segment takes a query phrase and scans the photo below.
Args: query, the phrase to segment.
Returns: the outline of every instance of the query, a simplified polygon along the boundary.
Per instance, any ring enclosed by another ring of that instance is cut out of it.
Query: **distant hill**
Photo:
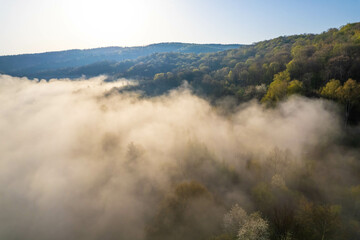
[[[134,47],[109,47],[81,50],[72,50],[51,52],[31,54],[14,55],[6,56],[0,56],[0,73],[3,73],[18,76],[41,77],[43,72],[59,70],[65,68],[75,68],[95,63],[112,62],[119,62],[127,60],[131,60],[157,53],[173,52],[180,53],[192,53],[196,54],[203,53],[216,52],[231,49],[235,49],[240,47],[243,45],[235,44],[202,44],[180,43],[159,43],[146,46]]]
[[[301,94],[310,97],[319,97],[321,90],[332,79],[339,80],[342,85],[350,78],[360,83],[360,22],[345,25],[339,28],[332,28],[319,34],[306,34],[287,36],[283,36],[234,49],[211,53],[194,54],[176,53],[158,53],[143,57],[131,62],[115,64],[106,64],[108,75],[114,75],[116,79],[122,77],[143,80],[142,84],[131,86],[131,90],[140,90],[149,95],[157,95],[179,86],[185,79],[193,89],[200,94],[217,98],[230,95],[234,96],[241,101],[245,101],[255,98],[262,99],[269,85],[278,79],[275,84],[282,80],[285,86],[291,82],[296,85],[291,87],[301,88]],[[67,75],[79,74],[79,69],[69,69]],[[98,74],[105,66],[91,66],[92,70],[98,69]],[[278,98],[274,97],[271,101]]]
[[[41,79],[91,77],[103,74],[108,76],[107,82],[121,78],[136,79],[138,84],[123,88],[119,91],[136,91],[148,96],[160,95],[178,87],[186,81],[194,93],[215,101],[225,96],[232,96],[240,102],[244,102],[255,98],[267,104],[272,105],[292,94],[299,94],[309,97],[323,97],[335,100],[344,105],[347,110],[346,119],[353,122],[360,121],[360,22],[345,25],[339,28],[332,28],[319,34],[305,34],[280,37],[248,45],[189,44],[181,43],[163,43],[140,47],[125,48],[115,47],[34,54],[0,57],[0,72],[16,76],[24,76]]]

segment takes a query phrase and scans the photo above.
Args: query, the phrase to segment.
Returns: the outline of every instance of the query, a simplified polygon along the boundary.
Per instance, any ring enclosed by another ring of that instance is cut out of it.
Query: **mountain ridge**
[[[80,67],[98,62],[109,61],[122,62],[120,61],[131,60],[150,55],[154,53],[168,52],[191,53],[203,53],[221,51],[241,47],[241,44],[204,44],[186,43],[171,42],[167,43],[157,43],[144,46],[126,47],[118,47],[114,46],[88,49],[73,49],[61,51],[55,51],[39,53],[24,54],[0,56],[0,72],[7,74],[19,76],[27,76],[39,72],[65,68],[72,67]]]

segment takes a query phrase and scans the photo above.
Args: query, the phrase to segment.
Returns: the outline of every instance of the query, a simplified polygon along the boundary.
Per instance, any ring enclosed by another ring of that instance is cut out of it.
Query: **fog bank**
[[[295,96],[273,109],[266,109],[257,102],[251,102],[239,106],[235,112],[224,114],[205,100],[192,94],[185,86],[166,95],[152,98],[143,98],[135,93],[119,93],[111,88],[131,84],[127,80],[105,83],[102,76],[86,80],[53,79],[48,82],[0,75],[0,220],[0,239],[145,239],[147,223],[157,214],[158,203],[177,180],[196,179],[205,182],[216,182],[217,178],[208,179],[206,174],[191,175],[191,166],[201,173],[212,174],[213,169],[208,165],[189,162],[204,158],[210,158],[217,162],[232,166],[241,173],[250,157],[265,162],[273,151],[289,152],[298,163],[312,148],[330,143],[339,136],[341,123],[338,117],[336,107],[324,100],[311,100]],[[229,191],[226,198],[230,202],[238,201],[251,208],[250,197],[240,191]]]

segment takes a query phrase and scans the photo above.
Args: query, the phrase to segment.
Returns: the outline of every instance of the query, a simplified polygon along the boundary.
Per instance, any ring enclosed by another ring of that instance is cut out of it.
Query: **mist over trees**
[[[350,79],[356,81],[352,84],[346,84],[348,91],[346,95],[330,98],[344,106],[344,120],[346,124],[359,121],[360,117],[359,101],[354,97],[348,98],[351,94],[356,95],[357,89],[353,91],[360,78],[360,23],[352,23],[338,28],[333,28],[320,34],[307,34],[288,36],[284,36],[250,45],[196,45],[175,43],[152,45],[143,48],[147,55],[134,59],[129,57],[120,61],[116,56],[123,56],[123,52],[142,52],[141,48],[113,50],[109,58],[105,61],[94,61],[89,65],[83,64],[73,68],[69,57],[68,65],[58,68],[46,69],[46,64],[55,64],[59,59],[46,61],[43,70],[33,70],[19,74],[23,76],[49,79],[65,77],[75,78],[85,76],[90,77],[102,74],[107,75],[109,81],[121,78],[135,79],[140,83],[136,86],[131,86],[124,90],[135,91],[141,91],[148,96],[155,96],[160,95],[180,86],[184,81],[188,82],[195,94],[205,97],[213,101],[226,96],[234,96],[238,102],[244,102],[255,98],[271,106],[292,94],[299,94],[309,97],[326,97],[320,91],[333,79],[338,80],[342,85]],[[9,64],[8,57],[0,57],[0,67]],[[21,55],[13,57],[28,57],[36,65],[35,56]],[[93,56],[91,52],[96,50],[90,50],[80,59],[90,59],[87,54]],[[3,72],[16,74],[16,67],[13,71]],[[98,49],[100,56],[107,56]],[[224,51],[220,48],[236,48]]]
[[[215,53],[192,55],[182,55],[170,53],[157,54],[141,59],[125,72],[120,73],[116,76],[132,77],[144,79],[143,83],[138,86],[129,88],[141,90],[147,94],[154,95],[161,94],[181,84],[184,79],[193,87],[195,93],[214,99],[225,96],[235,96],[240,103],[255,98],[267,104],[272,105],[292,94],[299,94],[309,97],[325,97],[321,92],[328,82],[335,78],[342,84],[346,83],[347,93],[331,98],[344,106],[345,121],[355,122],[359,121],[360,110],[357,98],[357,85],[360,78],[360,22],[346,25],[338,29],[334,28],[320,34],[307,34],[282,37],[231,50]],[[350,85],[350,79],[355,80]],[[262,86],[267,86],[266,92]]]
[[[121,87],[126,88],[132,81],[104,82],[106,76],[89,79],[39,81],[0,75],[1,99],[0,103],[2,142],[0,146],[1,178],[0,219],[8,224],[0,225],[0,237],[6,239],[157,239],[223,240],[256,239],[356,239],[360,237],[360,189],[358,136],[347,135],[342,119],[342,110],[331,101],[323,99],[311,99],[291,94],[270,107],[255,101],[229,108],[234,100],[228,99],[214,105],[192,93],[188,85],[157,97],[143,97],[140,93],[118,92]],[[331,81],[320,93],[330,98],[350,83]],[[288,74],[278,74],[277,80],[288,81]],[[350,125],[348,131],[358,132],[358,127]],[[289,81],[285,93],[289,94]]]
[[[159,52],[129,60],[109,62],[95,62],[89,65],[31,72],[29,76],[41,79],[29,79],[0,74],[0,143],[0,218],[3,223],[0,227],[0,239],[60,239],[205,240],[334,240],[360,239],[360,127],[360,23],[353,23],[315,35],[309,34],[281,37],[230,50],[207,53],[191,52]]]

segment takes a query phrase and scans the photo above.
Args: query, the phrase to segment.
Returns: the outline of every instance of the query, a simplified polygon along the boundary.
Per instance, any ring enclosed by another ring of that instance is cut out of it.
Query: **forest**
[[[237,48],[241,46],[240,44],[195,44],[170,42],[168,43],[161,43],[135,47],[107,47],[88,49],[76,49],[61,51],[40,53],[12,55],[0,56],[0,73],[13,75],[14,76],[26,76],[30,77],[34,76],[40,78],[48,78],[47,72],[58,70],[57,75],[66,68],[76,68],[94,64],[95,63],[104,65],[105,64],[114,63],[129,60],[131,60],[150,55],[154,53],[170,52],[185,53],[193,53],[197,54],[202,53],[214,52]],[[82,74],[88,75],[92,73],[84,71]],[[102,71],[106,71],[106,69],[102,69]]]
[[[339,29],[333,28],[320,34],[309,34],[281,37],[267,41],[260,42],[250,46],[243,46],[238,49],[229,50],[221,52],[204,54],[190,54],[162,53],[143,58],[129,68],[115,74],[119,77],[138,78],[143,79],[142,84],[131,89],[142,90],[147,94],[154,95],[161,94],[180,85],[185,80],[191,85],[196,93],[211,99],[216,99],[226,96],[235,96],[239,102],[245,102],[255,98],[271,105],[291,94],[297,93],[307,97],[322,97],[334,100],[345,105],[346,121],[359,121],[359,105],[360,88],[359,84],[360,74],[360,23],[346,24]]]
[[[338,28],[333,28],[320,34],[308,34],[288,36],[284,36],[250,45],[222,45],[188,45],[170,44],[149,46],[148,55],[139,57],[135,59],[127,58],[123,61],[115,60],[116,51],[111,53],[109,60],[95,61],[88,65],[84,64],[80,66],[37,71],[31,71],[27,74],[19,74],[23,76],[49,79],[54,78],[78,78],[82,76],[92,77],[104,74],[108,76],[108,81],[121,78],[135,79],[140,83],[136,86],[132,86],[124,90],[135,91],[142,91],[145,95],[152,96],[160,95],[180,86],[185,81],[191,86],[195,94],[214,100],[227,96],[233,96],[240,102],[246,102],[254,98],[271,105],[291,94],[297,93],[307,97],[322,97],[334,100],[344,105],[346,122],[356,122],[360,121],[359,99],[360,59],[360,23],[352,23]],[[236,48],[223,51],[210,50],[210,47],[227,48]],[[200,51],[216,51],[205,53]],[[160,49],[152,49],[156,46]],[[46,62],[50,64],[51,60]],[[134,52],[138,51],[130,49]]]
[[[360,239],[360,54],[360,23],[352,23],[317,34],[306,34],[281,37],[222,51],[196,53],[178,52],[159,52],[123,61],[102,61],[80,66],[37,71],[19,77],[0,74],[0,132],[5,141],[0,146],[0,190],[0,218],[3,223],[0,229],[0,239],[116,239],[149,240],[336,240]]]

